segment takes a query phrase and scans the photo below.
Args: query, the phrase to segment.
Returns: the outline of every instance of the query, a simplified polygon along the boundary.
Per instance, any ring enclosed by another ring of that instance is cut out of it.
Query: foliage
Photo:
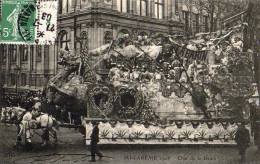
[[[216,139],[221,139],[219,138],[223,135],[223,131],[221,130],[217,131],[219,132],[214,133],[213,138]]]
[[[144,133],[141,131],[135,131],[134,133],[133,131],[133,136],[136,138],[140,138]]]
[[[227,135],[228,135],[231,140],[233,140],[235,138],[236,130],[231,130],[233,131],[229,131]]]
[[[181,131],[181,135],[186,139],[189,139],[193,132],[191,130],[187,130],[182,132]]]
[[[166,136],[167,135],[169,139],[173,139],[173,138],[175,135],[175,131],[174,130],[170,130],[166,132]]]
[[[247,99],[253,94],[253,85],[252,87],[253,79],[253,75],[252,62],[250,54],[246,53],[241,53],[235,48],[233,48],[227,53],[228,57],[228,61],[226,65],[222,64],[217,67],[214,72],[214,73],[211,78],[210,82],[211,88],[218,88],[222,97],[224,98],[224,103],[229,104],[232,110],[235,117],[242,117],[242,114],[241,109],[243,109]]]
[[[198,133],[199,138],[204,139],[205,138],[207,134],[205,130],[203,130]]]
[[[120,130],[122,129],[118,130],[115,134],[118,138],[124,138],[124,137],[127,133],[127,131],[125,130]]]
[[[110,132],[109,129],[105,129],[101,131],[100,135],[102,138],[106,138]]]
[[[162,133],[160,130],[154,130],[156,131],[151,131],[150,136],[152,139],[155,139],[159,137]]]

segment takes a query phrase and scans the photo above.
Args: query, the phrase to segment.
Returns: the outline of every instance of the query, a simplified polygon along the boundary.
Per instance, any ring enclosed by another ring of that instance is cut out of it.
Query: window
[[[17,56],[17,46],[15,45],[10,45],[9,48],[9,55],[11,58],[11,62],[16,62]]]
[[[217,19],[215,17],[213,20],[213,31],[216,31],[217,29]]]
[[[16,78],[14,77],[16,77],[14,73],[11,73],[10,76],[10,83],[12,86],[16,85]]]
[[[62,1],[60,5],[62,6],[61,13],[68,13],[70,10],[72,6],[72,0],[60,0]]]
[[[3,48],[3,63],[5,63],[7,58],[7,45],[4,45]]]
[[[30,65],[32,71],[34,67],[33,60],[34,62],[34,46],[30,46],[30,57],[31,63],[30,61],[31,67]]]
[[[179,0],[175,0],[175,14],[178,15],[179,13]]]
[[[5,64],[7,56],[7,45],[2,45],[2,50],[3,54],[2,59],[2,63]]]
[[[130,12],[130,0],[118,0],[118,5],[117,3],[118,9],[118,11],[126,13],[126,12]]]
[[[60,42],[60,48],[62,49],[69,50],[69,44],[67,44],[71,41],[69,40],[68,33],[65,31],[63,31],[61,35]]]
[[[58,13],[61,14],[62,14],[63,4],[63,0],[59,0],[58,10],[59,8]]]
[[[205,32],[208,32],[209,30],[208,21],[208,17],[207,16],[203,16],[203,21],[205,28]]]
[[[50,46],[46,45],[44,47],[44,55],[46,58],[49,54],[49,47]]]
[[[158,19],[163,19],[164,17],[164,2],[163,1],[165,0],[155,0],[155,17]]]
[[[147,0],[137,0],[137,14],[141,16],[147,16],[147,6],[148,8],[147,4]]]
[[[90,7],[91,3],[91,0],[80,0],[80,9],[85,8],[86,8]]]
[[[36,48],[36,59],[37,61],[41,61],[42,57],[42,50],[41,52],[42,48],[41,50],[42,47],[39,45],[37,45]]]
[[[21,61],[27,61],[28,59],[28,46],[24,45],[20,46],[19,47],[20,51],[19,49],[21,56]]]
[[[27,75],[24,73],[22,73],[21,76],[21,86],[26,86],[27,84]]]
[[[183,11],[183,16],[185,27],[185,31],[188,31],[189,29],[189,13],[187,11]]]
[[[197,33],[201,32],[199,30],[199,14],[195,14],[195,27],[196,33]]]

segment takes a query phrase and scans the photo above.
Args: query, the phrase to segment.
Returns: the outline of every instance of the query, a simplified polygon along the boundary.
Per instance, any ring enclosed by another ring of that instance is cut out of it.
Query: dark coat
[[[250,137],[249,130],[244,127],[239,127],[235,135],[235,140],[237,144],[239,149],[246,149],[249,145],[250,141]]]
[[[91,143],[93,143],[94,144],[99,142],[99,130],[98,126],[94,126],[92,131],[91,138]]]

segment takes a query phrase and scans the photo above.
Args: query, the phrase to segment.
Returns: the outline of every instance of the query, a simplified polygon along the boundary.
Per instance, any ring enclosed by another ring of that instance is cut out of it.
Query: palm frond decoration
[[[173,138],[175,135],[175,131],[174,130],[170,130],[166,132],[166,134],[169,139],[173,139]]]
[[[221,137],[223,135],[223,131],[221,130],[217,131],[219,132],[214,133],[213,138],[216,139],[220,139],[220,135]]]
[[[152,131],[150,134],[151,138],[154,139],[158,138],[161,134],[162,136],[162,132],[159,130],[154,130],[156,131]]]
[[[229,131],[227,135],[228,135],[231,140],[234,140],[236,132],[236,130],[231,130],[233,131]]]
[[[127,133],[127,131],[125,130],[120,130],[122,129],[118,130],[115,134],[118,138],[124,138],[124,137]]]
[[[106,138],[109,134],[110,133],[109,129],[106,129],[102,130],[100,134],[101,138]]]
[[[186,139],[189,139],[192,134],[192,131],[188,130],[184,131],[180,134]]]
[[[144,133],[145,132],[140,131],[137,131],[133,132],[133,134],[134,138],[138,138],[137,139],[141,137]]]
[[[204,139],[205,138],[207,134],[205,130],[203,130],[199,132],[198,135],[200,139]]]

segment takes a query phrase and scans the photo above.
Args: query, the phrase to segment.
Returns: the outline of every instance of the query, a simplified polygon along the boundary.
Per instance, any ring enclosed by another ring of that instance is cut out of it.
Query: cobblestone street
[[[97,163],[107,163],[120,164],[124,163],[129,164],[137,164],[141,163],[158,164],[162,163],[167,164],[188,164],[192,163],[209,164],[225,164],[239,163],[239,158],[236,148],[231,146],[225,147],[201,146],[169,146],[165,147],[153,146],[152,147],[146,146],[126,146],[128,145],[120,146],[112,146],[101,146],[101,150],[105,156],[102,160],[97,160]],[[56,147],[52,144],[50,147],[42,148],[39,143],[40,142],[39,138],[35,136],[33,142],[34,143],[33,150],[29,151],[21,150],[18,151],[13,148],[15,141],[15,134],[16,130],[14,126],[1,124],[0,127],[0,138],[1,136],[0,150],[1,154],[0,159],[1,164],[17,163],[20,164],[38,163],[40,164],[51,163],[55,164],[64,163],[68,164],[73,163],[77,164],[84,163],[89,163],[90,153],[85,145],[81,134],[73,129],[69,129],[61,128],[59,132],[59,143]],[[258,164],[260,159],[260,158],[256,153],[256,147],[252,146],[247,150],[247,163]]]

